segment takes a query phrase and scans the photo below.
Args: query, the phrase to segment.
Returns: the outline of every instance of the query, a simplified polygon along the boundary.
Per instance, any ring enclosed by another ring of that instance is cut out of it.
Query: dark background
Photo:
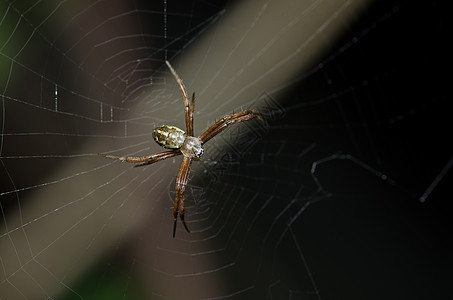
[[[254,300],[265,296],[284,300],[288,295],[298,299],[432,299],[449,299],[453,297],[451,287],[453,283],[452,196],[450,188],[452,176],[452,149],[449,143],[452,133],[450,110],[451,92],[448,81],[450,64],[449,35],[445,4],[439,1],[377,1],[352,23],[347,31],[323,58],[314,64],[310,71],[301,75],[300,79],[283,103],[286,117],[273,123],[268,134],[244,159],[238,172],[226,177],[232,185],[257,186],[261,193],[277,194],[283,199],[293,199],[300,186],[304,187],[300,200],[287,212],[289,221],[303,206],[308,205],[282,238],[283,229],[267,236],[268,261],[281,265],[296,287],[307,279],[289,266],[300,263],[303,258],[319,294],[291,294],[278,284],[270,290],[269,282],[259,285],[260,279],[255,281],[261,292],[252,293]],[[275,143],[286,143],[274,161],[267,160],[263,169],[251,167],[261,152],[270,152]],[[445,174],[425,200],[419,200],[441,171]],[[319,192],[310,172],[314,162],[326,160],[318,165],[314,174],[323,188]],[[300,247],[298,254],[288,255],[295,239]],[[252,177],[275,178],[263,184]],[[305,156],[300,154],[313,144],[317,146]],[[290,223],[281,221],[274,226],[283,228]],[[263,233],[269,228],[270,224],[263,221]],[[238,174],[247,174],[246,180],[237,178]],[[283,206],[276,205],[275,211],[281,211]],[[319,100],[323,105],[311,105]],[[271,248],[280,240],[278,248]]]
[[[452,242],[451,186],[452,172],[451,168],[423,203],[419,199],[428,187],[453,158],[451,144],[452,128],[450,112],[451,92],[449,85],[450,51],[449,42],[451,33],[447,29],[447,9],[441,1],[376,1],[350,28],[327,56],[328,63],[302,81],[285,103],[288,117],[281,124],[284,129],[271,131],[272,137],[283,136],[296,146],[300,140],[311,140],[327,153],[335,149],[352,155],[362,162],[386,175],[391,180],[381,180],[350,160],[337,160],[319,167],[318,177],[327,191],[331,192],[333,196],[318,202],[307,209],[294,231],[297,231],[316,284],[323,299],[441,299],[452,298],[453,270]],[[304,101],[323,98],[336,93],[334,101],[318,110],[292,109]],[[300,122],[310,125],[307,129],[295,130]],[[317,95],[308,95],[303,91],[309,87]],[[295,155],[286,157],[289,161],[298,159]],[[328,55],[335,55],[331,61]]]

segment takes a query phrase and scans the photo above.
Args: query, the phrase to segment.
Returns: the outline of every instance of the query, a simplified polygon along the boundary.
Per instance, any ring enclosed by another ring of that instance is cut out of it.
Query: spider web
[[[415,4],[410,1],[267,1],[235,3],[227,1],[17,1],[0,2],[0,86],[1,104],[0,183],[0,299],[362,299],[443,298],[452,297],[451,191],[446,187],[451,180],[453,156],[448,142],[452,127],[446,104],[451,95],[442,67],[447,65],[446,8],[434,0]],[[172,236],[174,189],[181,156],[141,168],[99,157],[98,152],[119,155],[146,155],[162,151],[152,140],[152,130],[161,123],[184,128],[183,102],[176,82],[163,62],[169,59],[190,92],[196,91],[194,132],[198,135],[222,116],[246,109],[260,110],[269,125],[265,127],[254,121],[234,125],[205,145],[205,156],[193,163],[186,192],[186,217],[191,233],[187,234],[179,223],[175,240]]]

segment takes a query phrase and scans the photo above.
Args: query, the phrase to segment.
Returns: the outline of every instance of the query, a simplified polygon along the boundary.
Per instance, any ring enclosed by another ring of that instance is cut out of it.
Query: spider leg
[[[193,116],[194,112],[194,104],[195,96],[195,92],[193,92],[192,97],[192,99],[190,109],[189,116],[191,131],[191,136],[195,135],[194,134]]]
[[[216,122],[211,126],[203,133],[199,137],[203,143],[205,143],[212,138],[224,130],[229,126],[233,124],[249,120],[256,118],[265,124],[266,122],[262,118],[258,112],[250,110],[246,110],[232,115],[228,115],[224,117]]]
[[[171,65],[169,61],[165,61],[171,72],[179,85],[179,87],[182,93],[184,99],[185,105],[185,115],[186,127],[187,135],[189,136],[193,136],[193,132],[190,120],[191,119],[190,115],[190,111],[191,107],[190,106],[190,102],[184,85],[182,81],[176,72]]]
[[[187,232],[191,233],[184,220],[184,193],[186,185],[188,180],[188,176],[190,169],[192,159],[188,157],[184,157],[176,182],[176,191],[174,207],[174,218],[173,237],[175,237],[176,228],[178,212],[179,209],[179,214],[181,221]]]
[[[151,155],[150,156],[136,157],[131,156],[127,157],[123,157],[110,155],[100,154],[99,155],[104,157],[106,158],[119,160],[122,162],[133,162],[131,163],[143,162],[140,164],[134,166],[137,167],[152,164],[159,161],[176,156],[180,155],[182,154],[179,149],[174,149],[176,150],[162,152]]]

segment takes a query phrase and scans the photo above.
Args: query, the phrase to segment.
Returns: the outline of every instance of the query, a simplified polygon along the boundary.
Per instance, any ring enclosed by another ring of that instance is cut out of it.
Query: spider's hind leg
[[[154,154],[149,156],[135,157],[131,156],[123,157],[104,154],[98,154],[98,155],[109,159],[113,159],[121,161],[122,162],[139,163],[141,163],[134,166],[136,167],[143,166],[155,163],[156,162],[169,158],[180,155],[182,154],[179,149],[174,149],[176,150],[167,151]]]

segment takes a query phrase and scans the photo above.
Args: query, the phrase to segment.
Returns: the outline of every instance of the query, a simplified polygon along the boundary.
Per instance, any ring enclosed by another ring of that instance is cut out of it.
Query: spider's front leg
[[[262,118],[260,113],[252,110],[247,110],[234,114],[225,116],[221,119],[216,122],[208,128],[205,132],[201,134],[199,138],[203,144],[205,143],[231,125],[245,121],[251,120],[253,119],[257,119],[261,122],[266,126],[266,121]]]
[[[180,219],[187,232],[191,233],[184,220],[184,193],[186,185],[187,185],[188,177],[192,160],[192,159],[188,157],[184,157],[176,182],[176,191],[174,207],[174,218],[173,237],[175,237],[176,228],[178,213],[179,212]]]

